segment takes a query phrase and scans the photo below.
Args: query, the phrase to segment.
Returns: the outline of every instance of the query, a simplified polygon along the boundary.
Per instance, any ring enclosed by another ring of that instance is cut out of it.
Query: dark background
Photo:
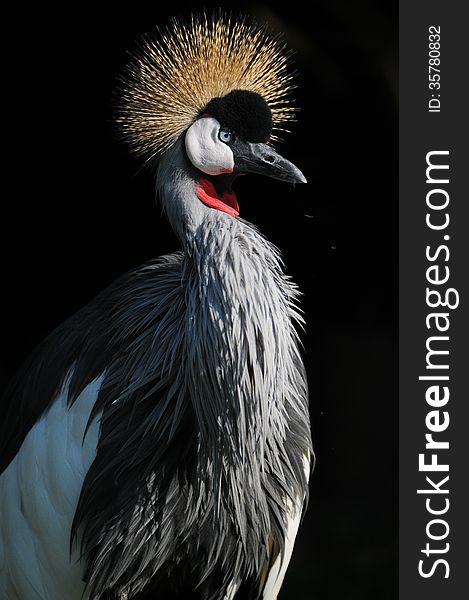
[[[396,367],[397,305],[397,4],[391,1],[311,2],[308,14],[299,3],[236,2],[235,8],[269,22],[274,31],[283,31],[299,72],[297,94],[298,122],[279,150],[305,173],[309,185],[295,187],[251,176],[236,182],[242,217],[257,224],[263,233],[281,248],[290,274],[301,287],[306,318],[305,354],[311,393],[311,417],[317,464],[311,483],[310,503],[281,597],[287,600],[384,599],[397,597],[397,378]],[[128,50],[140,34],[166,22],[168,16],[188,14],[183,5],[133,2],[123,10],[116,4],[69,4],[67,9],[17,7],[3,25],[10,34],[3,77],[6,108],[4,146],[10,160],[3,176],[2,229],[2,381],[7,380],[25,357],[44,336],[120,274],[157,255],[175,250],[178,243],[154,204],[153,181],[149,172],[139,172],[139,164],[117,140],[111,120],[111,95]]]

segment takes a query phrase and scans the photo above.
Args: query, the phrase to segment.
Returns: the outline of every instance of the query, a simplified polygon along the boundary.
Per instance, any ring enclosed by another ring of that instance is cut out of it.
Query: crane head
[[[306,182],[305,178],[298,168],[279,154],[269,143],[278,141],[296,112],[291,100],[293,74],[289,70],[289,55],[280,39],[246,18],[217,12],[213,15],[193,15],[189,22],[173,20],[166,30],[160,30],[155,37],[146,36],[122,76],[117,121],[123,136],[134,152],[151,164],[167,160],[176,147],[183,153],[196,182],[195,192],[203,204],[234,216],[240,213],[231,185],[237,175],[255,173],[292,183]]]
[[[196,188],[197,195],[205,204],[234,216],[239,213],[236,198],[231,191],[232,180],[236,175],[255,173],[292,183],[303,183],[307,180],[296,166],[284,158],[268,145],[272,130],[272,116],[270,108],[261,95],[247,90],[235,90],[223,97],[212,99],[200,117],[190,126],[185,134],[185,150],[191,163],[200,173],[199,183]]]

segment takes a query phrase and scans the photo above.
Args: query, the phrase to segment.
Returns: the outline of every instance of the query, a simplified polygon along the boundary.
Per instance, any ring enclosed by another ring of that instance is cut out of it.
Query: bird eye
[[[235,137],[234,133],[231,130],[227,129],[220,129],[218,136],[221,141],[225,143],[229,143],[234,141]]]

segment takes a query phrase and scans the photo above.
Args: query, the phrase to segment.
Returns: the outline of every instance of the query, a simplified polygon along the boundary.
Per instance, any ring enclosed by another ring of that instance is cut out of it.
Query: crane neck
[[[196,195],[197,176],[189,166],[180,143],[168,151],[161,161],[157,179],[159,197],[168,218],[183,246],[182,278],[186,304],[184,353],[192,404],[203,443],[216,454],[232,457],[242,465],[257,457],[256,464],[260,469],[267,446],[272,448],[273,440],[281,446],[287,424],[285,413],[287,396],[293,403],[300,403],[305,395],[304,389],[294,389],[302,379],[298,374],[298,366],[301,362],[294,323],[302,320],[296,305],[298,289],[283,272],[283,264],[278,251],[251,223],[204,205]]]

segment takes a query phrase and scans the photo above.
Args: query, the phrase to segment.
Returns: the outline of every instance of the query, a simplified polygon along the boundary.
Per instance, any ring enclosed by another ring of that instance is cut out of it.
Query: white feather
[[[287,531],[285,539],[285,549],[283,555],[279,554],[276,559],[269,572],[262,593],[261,600],[275,600],[279,593],[291,558],[296,537],[300,523],[304,501],[304,497],[297,499],[296,503],[288,501],[287,511],[290,516],[287,526]],[[308,451],[303,458],[304,467],[307,479],[309,479],[310,465],[310,455]]]
[[[239,587],[239,584],[234,580],[232,580],[228,586],[224,598],[224,600],[233,600],[234,597]]]
[[[82,571],[75,547],[71,558],[69,554],[71,526],[84,478],[95,456],[99,433],[99,417],[93,421],[83,443],[83,434],[102,382],[103,375],[96,379],[83,390],[70,409],[67,404],[70,373],[61,391],[49,409],[29,432],[16,456],[0,477],[0,599],[10,600],[81,600],[83,592]]]

